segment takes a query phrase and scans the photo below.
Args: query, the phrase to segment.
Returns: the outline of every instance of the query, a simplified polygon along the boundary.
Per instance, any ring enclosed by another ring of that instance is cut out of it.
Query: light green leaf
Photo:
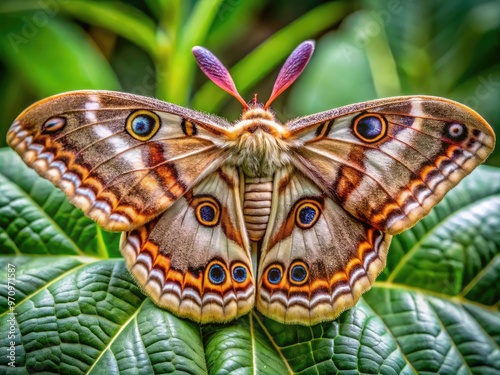
[[[27,13],[22,16],[4,18],[0,26],[0,34],[7,36],[0,39],[0,52],[4,60],[12,70],[21,72],[22,77],[28,82],[40,97],[47,96],[65,91],[80,89],[104,89],[117,90],[120,86],[111,68],[107,62],[79,27],[44,13],[46,22],[38,24],[34,21],[37,13]],[[43,50],[43,54],[38,53]],[[67,69],[68,65],[72,69]]]
[[[146,50],[152,57],[158,57],[159,47],[156,42],[156,26],[153,20],[133,6],[120,2],[101,2],[89,1],[75,0],[66,2],[63,6],[63,9],[77,18],[92,25],[99,26],[111,31],[127,39]]]
[[[163,98],[178,104],[185,105],[187,101],[190,90],[195,64],[191,51],[191,48],[202,43],[220,7],[222,0],[201,0],[196,3],[188,18],[182,26],[182,29],[177,31],[174,53],[171,57],[170,61],[157,61],[160,65],[159,69],[162,74],[168,74],[170,79],[158,80],[158,94],[160,98]]]

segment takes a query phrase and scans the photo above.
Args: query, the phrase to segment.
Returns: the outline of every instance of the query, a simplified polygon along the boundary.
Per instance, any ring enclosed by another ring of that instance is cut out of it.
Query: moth
[[[271,103],[302,73],[314,50],[314,43],[306,40],[293,51],[279,73],[268,101],[263,105],[255,99],[248,103],[240,96],[228,71],[212,53],[201,47],[192,48],[195,58],[202,71],[217,85],[237,99],[243,106],[241,118],[234,122],[154,99],[125,93],[102,91],[76,91],[53,96],[34,104],[19,115],[8,132],[8,144],[18,152],[26,163],[65,192],[71,202],[107,231],[123,231],[120,248],[131,273],[145,293],[160,307],[199,323],[226,322],[248,313],[255,307],[264,315],[283,323],[309,325],[332,319],[355,304],[384,268],[392,236],[410,228],[429,212],[460,180],[485,160],[494,147],[495,135],[486,121],[471,108],[443,98],[426,96],[395,97],[353,104],[281,123],[270,108]]]

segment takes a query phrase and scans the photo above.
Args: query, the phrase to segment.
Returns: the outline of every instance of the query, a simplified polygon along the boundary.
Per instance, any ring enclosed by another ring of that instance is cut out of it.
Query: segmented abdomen
[[[271,210],[272,188],[272,176],[268,177],[245,178],[244,202],[243,207],[245,224],[250,240],[256,242],[261,240],[265,233],[268,223]]]

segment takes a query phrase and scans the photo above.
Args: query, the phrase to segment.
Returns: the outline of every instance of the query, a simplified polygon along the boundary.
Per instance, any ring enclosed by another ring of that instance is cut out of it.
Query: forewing
[[[223,120],[154,99],[116,92],[100,91],[81,91],[57,95],[36,103],[23,112],[15,121],[9,131],[7,138],[9,145],[19,153],[26,163],[65,192],[73,203],[104,228],[110,230],[129,230],[144,224],[166,209],[198,181],[221,165],[225,158],[220,148],[227,123]],[[158,123],[159,127],[151,138],[132,136],[131,125],[135,130],[144,132],[145,121],[150,121],[150,125]]]
[[[299,119],[287,124],[292,138],[299,145],[293,149],[293,163],[350,213],[369,225],[392,234],[398,233],[412,226],[430,211],[443,197],[452,188],[465,176],[486,159],[494,147],[495,136],[490,126],[474,111],[458,103],[442,98],[418,97],[398,97],[372,101],[348,106]],[[382,125],[380,134],[377,120]]]

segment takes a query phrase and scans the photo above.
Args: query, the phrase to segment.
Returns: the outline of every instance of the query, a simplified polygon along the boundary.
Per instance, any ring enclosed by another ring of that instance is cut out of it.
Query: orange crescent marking
[[[330,279],[330,289],[334,288],[336,283],[344,281],[349,283],[351,277],[351,273],[352,269],[356,266],[361,266],[364,270],[364,258],[366,253],[373,250],[373,246],[368,243],[367,241],[363,241],[358,247],[357,257],[349,261],[344,270],[345,271],[340,271],[334,274]]]
[[[199,274],[195,275],[193,273],[188,271],[189,272],[184,273],[182,285],[182,289],[185,289],[188,285],[197,290],[200,296],[202,295],[203,287],[203,272],[199,272],[197,273]],[[182,276],[181,272],[178,272],[178,274]]]

